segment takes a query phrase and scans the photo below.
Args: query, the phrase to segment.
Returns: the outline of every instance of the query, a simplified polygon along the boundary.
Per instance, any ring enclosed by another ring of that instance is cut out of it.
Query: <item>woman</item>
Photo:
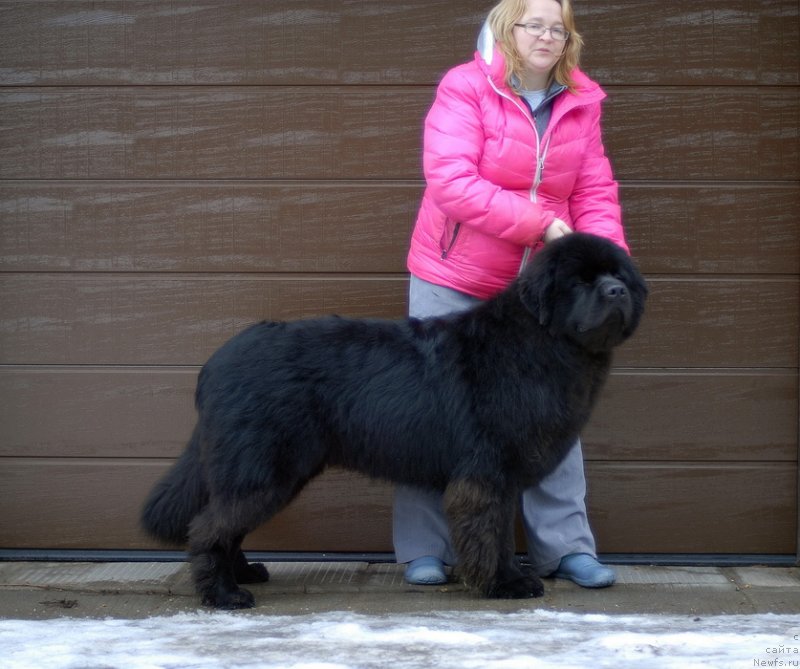
[[[442,80],[425,122],[423,157],[426,187],[409,250],[408,265],[411,275],[409,315],[416,317],[438,316],[462,310],[499,292],[514,279],[523,263],[544,244],[577,229],[607,237],[626,249],[615,180],[603,148],[600,125],[602,89],[577,68],[582,42],[576,30],[569,0],[501,0],[491,11],[479,37],[475,60],[451,69]],[[530,559],[539,574],[566,578],[586,587],[607,587],[616,580],[613,570],[597,562],[594,539],[586,517],[583,460],[579,441],[558,469],[522,496],[522,512]],[[397,487],[394,510],[394,540],[397,562],[407,562],[406,581],[418,584],[446,583],[445,565],[454,562],[440,495],[406,487]]]

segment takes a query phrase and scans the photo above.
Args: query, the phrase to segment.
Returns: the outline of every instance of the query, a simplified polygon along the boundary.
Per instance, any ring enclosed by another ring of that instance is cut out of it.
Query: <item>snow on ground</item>
[[[518,613],[472,612],[443,612],[420,615],[367,616],[348,613],[330,613],[299,616],[266,616],[249,613],[196,613],[139,620],[61,618],[43,621],[0,620],[0,665],[5,669],[375,669],[630,669],[748,669],[752,667],[800,667],[800,615],[771,615],[695,617],[583,615],[544,611]]]

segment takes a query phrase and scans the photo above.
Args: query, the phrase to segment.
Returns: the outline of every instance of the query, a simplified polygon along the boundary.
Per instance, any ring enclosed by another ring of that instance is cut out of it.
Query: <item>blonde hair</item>
[[[522,81],[525,67],[523,59],[517,50],[513,36],[514,24],[521,19],[527,8],[527,0],[502,0],[493,7],[488,16],[489,26],[495,38],[497,46],[506,59],[505,81],[511,88],[513,76]],[[551,79],[567,87],[574,92],[576,85],[570,74],[578,66],[583,40],[577,31],[570,0],[555,0],[562,8],[562,22],[569,35],[563,52],[551,73]]]

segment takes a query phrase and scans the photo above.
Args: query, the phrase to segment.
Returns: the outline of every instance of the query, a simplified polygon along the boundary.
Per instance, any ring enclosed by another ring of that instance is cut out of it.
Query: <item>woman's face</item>
[[[526,70],[523,84],[528,88],[536,89],[545,87],[551,71],[563,53],[567,42],[553,39],[551,32],[547,30],[539,37],[529,35],[525,28],[514,26],[513,33],[516,47],[525,65]],[[517,23],[522,24],[537,24],[550,29],[555,28],[564,28],[563,24],[561,5],[555,0],[526,0],[526,10]]]

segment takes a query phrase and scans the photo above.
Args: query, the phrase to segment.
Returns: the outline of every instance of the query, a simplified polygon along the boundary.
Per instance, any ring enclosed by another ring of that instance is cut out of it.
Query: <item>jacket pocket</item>
[[[442,260],[445,260],[454,247],[458,237],[461,226],[460,222],[455,223],[452,227],[449,221],[448,221],[445,226],[440,244],[442,249],[441,256]]]

